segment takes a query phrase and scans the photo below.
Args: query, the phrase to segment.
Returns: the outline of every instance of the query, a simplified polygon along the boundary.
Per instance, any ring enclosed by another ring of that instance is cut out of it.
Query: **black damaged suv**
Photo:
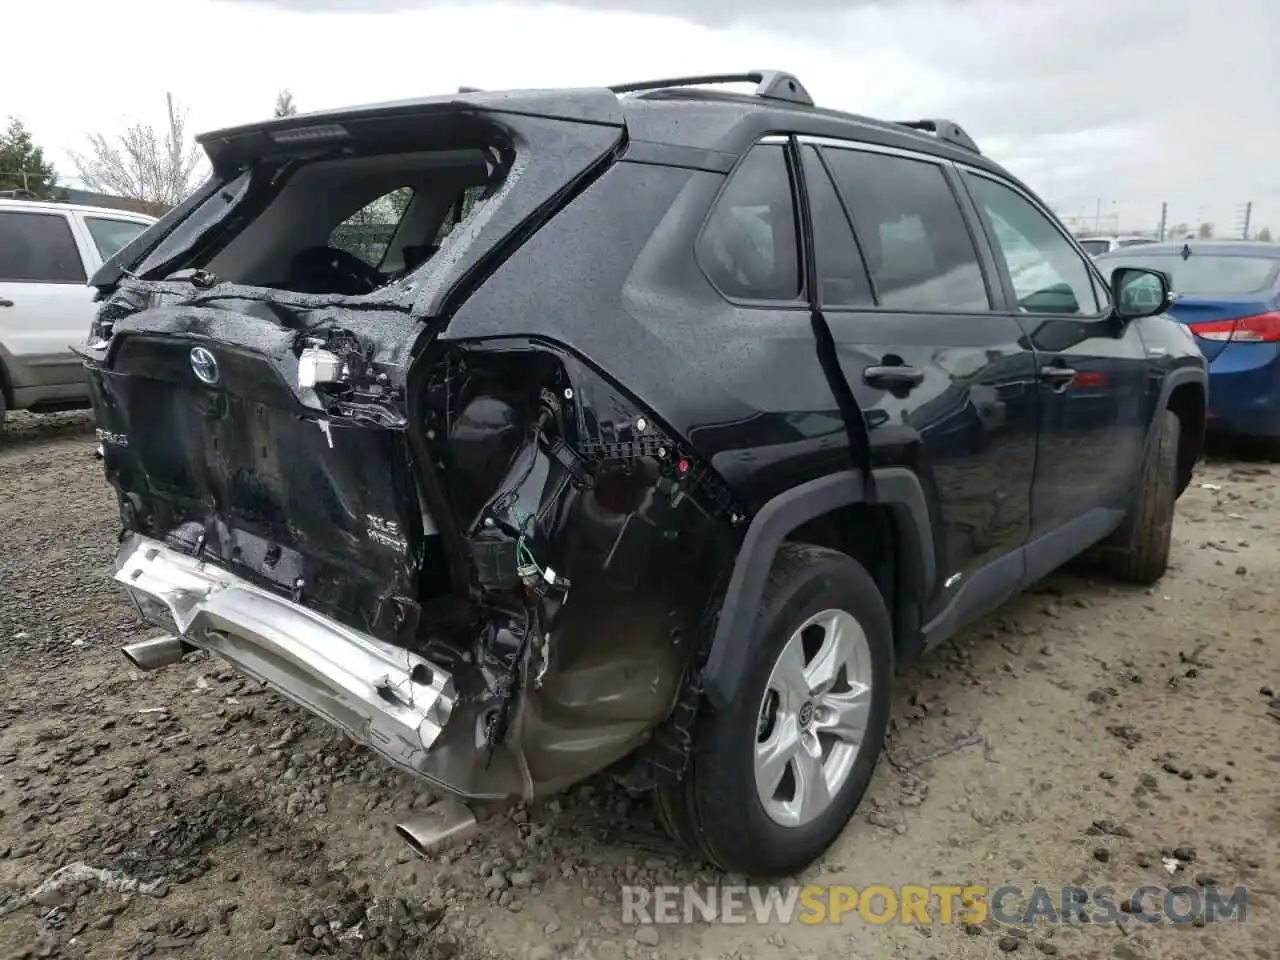
[[[99,270],[100,310],[84,353],[107,476],[118,492],[123,525],[116,577],[164,635],[125,649],[135,665],[155,669],[198,647],[215,653],[456,798],[436,804],[434,827],[403,827],[423,850],[460,834],[485,803],[540,797],[607,770],[634,791],[651,790],[669,831],[718,866],[754,875],[793,873],[816,858],[841,831],[865,792],[885,736],[894,670],[1071,558],[1088,553],[1125,581],[1152,583],[1166,571],[1174,506],[1202,452],[1207,368],[1189,334],[1162,315],[1170,294],[1163,274],[1123,269],[1106,278],[1046,207],[948,121],[883,122],[818,108],[792,75],[761,72],[564,91],[476,92],[263,122],[201,137],[214,171],[208,183]],[[753,95],[707,88],[744,80],[758,85]]]

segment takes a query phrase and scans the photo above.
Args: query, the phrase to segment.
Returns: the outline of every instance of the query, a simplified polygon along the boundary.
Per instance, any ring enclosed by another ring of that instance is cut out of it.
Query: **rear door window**
[[[728,297],[749,300],[793,300],[801,293],[801,279],[797,242],[796,208],[787,157],[783,145],[761,144],[751,148],[734,172],[716,203],[698,239],[696,256],[713,284]]]
[[[59,283],[85,283],[86,277],[83,262],[66,217],[60,214],[22,211],[0,211],[0,281]]]
[[[85,223],[103,262],[107,261],[145,229],[148,224],[114,218],[85,216]]]
[[[854,221],[853,225],[883,307],[899,310],[975,312],[990,310],[991,302],[976,250],[957,200],[941,167],[935,163],[841,147],[826,147],[823,152]]]
[[[801,154],[812,223],[814,250],[822,306],[873,306],[875,299],[862,256],[858,248],[848,216],[816,149],[807,145]]]

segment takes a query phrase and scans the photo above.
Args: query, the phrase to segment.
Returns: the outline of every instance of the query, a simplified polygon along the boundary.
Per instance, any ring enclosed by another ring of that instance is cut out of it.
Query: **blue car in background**
[[[1157,270],[1169,275],[1175,299],[1170,314],[1189,328],[1210,366],[1209,428],[1244,439],[1260,441],[1272,457],[1280,457],[1280,244],[1255,242],[1186,240],[1112,251],[1095,257],[1098,265],[1108,277],[1116,267],[1129,266]]]

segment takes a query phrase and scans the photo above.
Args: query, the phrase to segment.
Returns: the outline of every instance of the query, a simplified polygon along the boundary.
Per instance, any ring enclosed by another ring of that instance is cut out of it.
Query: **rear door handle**
[[[903,365],[874,365],[864,368],[863,379],[868,386],[879,388],[906,387],[914,387],[923,382],[925,375],[923,371],[914,367]]]
[[[14,302],[6,298],[0,298],[0,308],[6,307],[10,307],[14,306]]]
[[[1064,366],[1047,365],[1040,368],[1040,377],[1048,382],[1056,390],[1063,390],[1075,380],[1077,373],[1075,369]]]

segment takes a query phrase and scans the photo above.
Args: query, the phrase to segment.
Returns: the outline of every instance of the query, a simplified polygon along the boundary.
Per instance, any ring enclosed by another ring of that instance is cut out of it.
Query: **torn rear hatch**
[[[616,97],[606,92],[458,96],[287,119],[203,136],[214,175],[190,202],[120,252],[92,278],[105,298],[84,354],[108,478],[118,490],[125,527],[205,560],[386,642],[409,647],[419,639],[421,608],[455,590],[464,545],[451,539],[448,514],[413,437],[406,400],[410,365],[456,300],[614,156],[624,133]]]
[[[625,122],[616,96],[607,90],[588,89],[576,91],[459,94],[291,117],[212,132],[199,137],[212,165],[212,176],[194,194],[106,261],[90,282],[106,293],[131,274],[153,279],[182,265],[199,266],[254,218],[297,170],[318,161],[415,154],[448,158],[464,151],[478,151],[488,166],[507,165],[500,189],[463,235],[414,273],[414,288],[421,293],[415,312],[428,317],[444,314],[446,294],[474,279],[488,258],[503,255],[548,216],[623,145]]]

